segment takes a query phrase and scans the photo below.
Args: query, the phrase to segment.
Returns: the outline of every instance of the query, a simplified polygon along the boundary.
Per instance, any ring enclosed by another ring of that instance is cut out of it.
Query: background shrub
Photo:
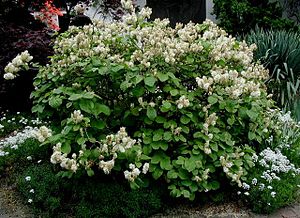
[[[249,34],[245,38],[248,44],[256,43],[257,49],[254,53],[254,59],[258,61],[258,60],[268,68],[270,75],[267,81],[268,88],[273,95],[274,99],[283,110],[291,110],[298,119],[300,119],[299,94],[299,88],[300,82],[299,78],[300,74],[300,33],[288,32],[284,30],[265,30],[256,28],[255,30],[251,30]]]
[[[297,29],[293,20],[287,19],[282,17],[283,10],[279,2],[280,1],[260,0],[256,1],[250,0],[214,0],[214,13],[219,21],[219,25],[223,28],[229,33],[234,35],[247,33],[256,26],[266,29],[271,29],[269,28],[278,29]]]
[[[4,67],[19,53],[28,50],[33,57],[35,62],[42,64],[46,64],[48,62],[48,58],[53,52],[51,45],[51,37],[47,31],[43,26],[35,21],[28,11],[25,11],[29,17],[23,16],[21,21],[12,21],[7,17],[0,20],[0,39],[2,43],[0,50],[0,74],[1,72],[0,81],[0,97],[2,101],[0,106],[3,110],[8,109],[11,111],[29,111],[32,105],[29,97],[31,92],[33,89],[32,83],[37,71],[32,69],[26,72],[21,72],[20,77],[13,81],[9,82],[3,79]],[[17,17],[21,16],[19,13]]]

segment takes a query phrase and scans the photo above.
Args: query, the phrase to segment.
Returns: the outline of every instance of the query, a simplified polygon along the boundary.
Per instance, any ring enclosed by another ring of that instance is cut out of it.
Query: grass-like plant
[[[282,30],[271,30],[267,31],[262,29],[257,28],[251,31],[245,38],[248,43],[251,44],[255,43],[257,45],[257,49],[254,53],[254,59],[261,61],[269,70],[270,76],[267,82],[269,90],[274,94],[274,98],[283,109],[290,110],[294,112],[298,119],[300,118],[299,109],[300,73],[300,33],[290,32]]]

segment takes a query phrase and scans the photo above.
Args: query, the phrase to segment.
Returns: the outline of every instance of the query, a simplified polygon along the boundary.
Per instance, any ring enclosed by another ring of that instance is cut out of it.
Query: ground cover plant
[[[255,45],[248,46],[245,41],[238,41],[209,20],[201,24],[178,25],[174,28],[170,27],[167,19],[148,22],[152,11],[147,7],[136,13],[131,1],[122,1],[122,5],[127,11],[122,20],[109,23],[98,21],[92,25],[81,27],[73,27],[58,36],[54,45],[55,52],[48,65],[39,67],[39,72],[34,81],[35,91],[31,94],[35,106],[31,109],[43,120],[51,119],[51,124],[34,129],[33,136],[51,154],[45,153],[45,158],[53,165],[29,166],[19,180],[20,191],[28,198],[28,203],[56,211],[61,205],[62,199],[78,192],[82,201],[75,210],[88,214],[92,206],[88,203],[101,200],[82,187],[88,187],[94,191],[94,183],[99,177],[103,181],[113,181],[117,190],[122,190],[127,180],[132,189],[141,189],[140,197],[130,197],[135,191],[128,195],[128,203],[145,195],[151,200],[149,208],[156,212],[160,207],[159,199],[147,191],[157,182],[165,185],[171,196],[193,200],[201,197],[201,193],[218,191],[229,185],[237,189],[257,212],[270,212],[290,202],[299,188],[299,166],[295,157],[298,151],[298,124],[286,114],[278,110],[267,90],[264,81],[270,75],[263,65],[253,61],[253,53]],[[135,217],[152,214],[141,201],[123,207],[122,215]],[[67,181],[74,185],[79,180],[83,190],[77,184],[66,196],[58,195],[61,181]],[[53,190],[46,190],[35,181],[43,181],[39,176],[39,170],[49,172],[43,183],[54,183]],[[113,213],[109,207],[105,212],[98,208],[93,215]],[[30,198],[32,191],[39,190],[40,198]],[[43,201],[46,192],[50,193],[51,199]],[[261,190],[256,188],[262,183],[268,188]],[[126,213],[133,208],[141,208],[131,213]],[[263,208],[256,205],[258,198]],[[11,72],[14,77],[19,77],[17,73]],[[58,172],[58,177],[52,178]],[[266,174],[272,177],[271,181]]]

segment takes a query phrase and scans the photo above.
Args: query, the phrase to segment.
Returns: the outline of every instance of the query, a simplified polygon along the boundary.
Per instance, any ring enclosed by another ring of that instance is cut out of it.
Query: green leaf
[[[194,138],[201,138],[205,135],[201,132],[195,132],[193,135]]]
[[[180,179],[185,180],[189,179],[189,174],[186,170],[182,169],[179,169],[179,170],[178,174]]]
[[[94,175],[95,174],[93,170],[89,168],[90,169],[86,169],[88,170],[86,171],[88,176],[90,177]]]
[[[191,157],[190,159],[186,159],[184,165],[185,169],[190,172],[194,170],[196,167],[195,162]]]
[[[167,170],[171,170],[172,168],[171,162],[169,157],[167,157],[163,158],[160,162],[160,167],[163,169]]]
[[[168,75],[161,72],[158,72],[157,75],[158,79],[162,82],[164,82],[168,80]]]
[[[218,151],[218,145],[215,143],[210,143],[210,148],[214,151]]]
[[[33,113],[38,112],[39,113],[43,113],[45,106],[43,105],[37,104],[32,107],[32,111]]]
[[[94,97],[94,93],[92,92],[85,92],[82,94],[82,98],[89,99],[95,98]]]
[[[77,139],[77,143],[80,145],[83,145],[86,141],[87,140],[83,137],[81,137]]]
[[[109,116],[111,112],[109,107],[103,104],[96,103],[93,110],[93,114],[96,116],[100,114],[101,113],[105,114],[105,115]]]
[[[234,124],[235,120],[235,119],[236,118],[232,117],[227,119],[227,123],[232,126]]]
[[[162,124],[160,123],[165,123],[166,122],[166,118],[161,116],[157,116],[155,120],[156,122]]]
[[[152,87],[153,87],[156,81],[156,78],[152,76],[150,76],[145,78],[144,77],[144,81],[145,85]]]
[[[248,135],[249,140],[254,140],[256,138],[256,134],[252,132],[249,132]]]
[[[115,73],[125,68],[124,67],[123,65],[116,65],[111,67],[111,71]]]
[[[169,141],[172,139],[172,133],[170,131],[166,131],[166,133],[165,131],[163,136],[164,140]]]
[[[135,87],[132,91],[133,96],[135,97],[139,97],[143,95],[145,91],[145,88],[141,86],[137,86],[139,87]]]
[[[183,124],[188,124],[190,122],[190,118],[184,115],[182,117],[181,115],[180,122]]]
[[[72,94],[68,99],[68,100],[73,101],[77,100],[82,98],[82,94]]]
[[[190,192],[187,190],[182,190],[182,193],[185,198],[190,198]]]
[[[209,96],[208,98],[208,102],[212,105],[218,102],[218,99],[214,96]]]
[[[168,148],[168,143],[161,141],[160,144],[160,148],[164,151],[166,151]]]
[[[71,147],[70,142],[64,142],[66,143],[62,143],[61,147],[61,151],[66,154],[69,154],[71,151]]]
[[[176,179],[178,176],[177,172],[173,170],[169,170],[171,171],[168,171],[167,176],[168,179]]]
[[[160,177],[162,176],[163,172],[163,170],[159,168],[156,168],[154,172],[152,174],[153,178],[156,180]]]
[[[174,89],[170,91],[170,94],[173,96],[175,96],[179,94],[179,91],[176,89]]]
[[[157,116],[157,112],[156,112],[155,108],[153,108],[150,106],[148,106],[147,109],[147,116],[150,120],[154,120]]]
[[[49,105],[54,108],[58,108],[62,103],[62,99],[58,96],[54,96],[56,97],[51,97],[49,101]]]
[[[216,190],[220,188],[220,183],[217,181],[212,181],[211,184],[211,188],[212,190]]]
[[[137,75],[135,80],[135,84],[136,84],[140,83],[143,79],[144,77],[141,75]]]
[[[170,102],[166,101],[163,101],[163,106],[162,104],[161,110],[162,112],[166,112],[170,110],[171,106],[172,106]]]
[[[258,113],[251,110],[247,110],[246,112],[249,117],[252,121],[255,121],[258,116]]]
[[[92,120],[91,122],[91,126],[101,130],[102,129],[104,129],[106,124],[105,123],[103,120]]]
[[[95,106],[93,101],[85,99],[81,99],[79,103],[80,109],[88,113],[93,114],[94,114],[94,110],[93,112],[94,106]]]

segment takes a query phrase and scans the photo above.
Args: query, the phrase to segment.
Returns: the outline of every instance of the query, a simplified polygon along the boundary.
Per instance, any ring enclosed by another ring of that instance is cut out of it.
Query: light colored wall
[[[206,0],[206,18],[207,18],[213,21],[214,22],[216,22],[216,18],[215,15],[212,15],[213,9],[213,0]]]
[[[206,0],[206,18],[207,18],[215,22],[216,22],[216,20],[215,15],[211,15],[211,14],[213,10],[213,0]],[[86,12],[86,16],[87,15],[91,17],[93,17],[95,10],[95,8],[90,8],[88,12]],[[146,3],[146,0],[138,0],[136,1],[137,3],[140,7],[144,7]],[[95,19],[96,18],[101,18],[99,19],[104,18],[100,16],[102,15],[96,15]],[[110,18],[107,19],[110,20]]]

